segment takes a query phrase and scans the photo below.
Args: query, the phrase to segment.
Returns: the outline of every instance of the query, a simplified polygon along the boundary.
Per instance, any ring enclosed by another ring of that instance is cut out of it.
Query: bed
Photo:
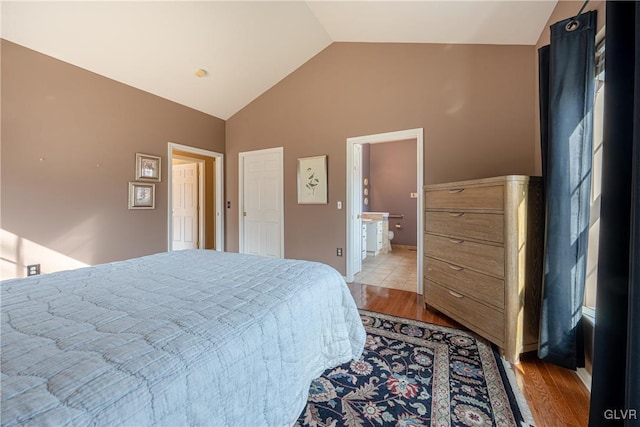
[[[191,250],[159,254],[76,270],[1,282],[1,407],[2,425],[122,426],[284,426],[293,424],[305,405],[311,381],[329,368],[359,357],[364,347],[365,333],[354,302],[341,275],[331,267],[316,262],[276,259],[203,250]]]

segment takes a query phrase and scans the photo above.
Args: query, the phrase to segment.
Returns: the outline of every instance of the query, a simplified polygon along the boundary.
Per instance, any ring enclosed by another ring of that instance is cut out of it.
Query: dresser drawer
[[[425,300],[428,305],[432,306],[443,313],[462,324],[479,333],[486,338],[500,346],[504,346],[504,317],[503,313],[493,308],[487,306],[472,299],[427,280],[424,287]]]
[[[493,277],[476,272],[454,264],[446,263],[430,257],[425,257],[424,269],[425,279],[435,282],[458,293],[469,296],[494,307],[500,310],[504,310],[504,281]]]
[[[478,243],[462,239],[456,239],[443,237],[431,234],[424,234],[424,251],[425,255],[443,260],[462,267],[470,267],[481,272],[493,275],[497,277],[504,277],[504,247]]]
[[[500,243],[504,243],[504,218],[503,214],[482,213],[477,213],[458,211],[459,212],[425,211],[425,230],[429,232],[459,237],[464,237],[490,241]]]
[[[430,190],[425,192],[425,209],[445,209],[449,210],[462,209],[476,209],[503,210],[504,186],[489,186],[487,187],[459,187],[447,189],[435,190]]]

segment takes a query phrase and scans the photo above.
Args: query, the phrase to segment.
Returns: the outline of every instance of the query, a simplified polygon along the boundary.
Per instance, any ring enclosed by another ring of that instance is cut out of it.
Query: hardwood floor
[[[590,396],[588,390],[574,372],[539,360],[533,353],[522,355],[521,361],[514,369],[518,384],[527,401],[537,427],[573,426],[580,427],[588,425],[589,402]],[[356,283],[351,283],[349,287],[358,307],[367,310],[449,326],[466,329],[460,325],[435,311],[424,309],[422,296],[411,292]]]

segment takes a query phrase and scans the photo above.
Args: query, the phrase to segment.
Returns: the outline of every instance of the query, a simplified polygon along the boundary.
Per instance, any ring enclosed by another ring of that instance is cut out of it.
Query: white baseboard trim
[[[578,368],[576,372],[578,376],[583,383],[589,391],[590,393],[591,391],[591,384],[592,378],[585,368]]]

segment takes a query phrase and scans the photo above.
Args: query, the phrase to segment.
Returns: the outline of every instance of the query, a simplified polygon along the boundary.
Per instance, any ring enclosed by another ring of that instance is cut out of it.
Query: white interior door
[[[197,249],[199,245],[199,192],[198,163],[189,163],[187,164],[173,165],[172,169],[173,187],[172,201],[173,239],[172,246],[173,250],[192,249]]]
[[[250,254],[274,257],[284,257],[284,238],[283,173],[283,152],[282,148],[271,149],[240,153],[239,159],[240,179],[240,252]]]

